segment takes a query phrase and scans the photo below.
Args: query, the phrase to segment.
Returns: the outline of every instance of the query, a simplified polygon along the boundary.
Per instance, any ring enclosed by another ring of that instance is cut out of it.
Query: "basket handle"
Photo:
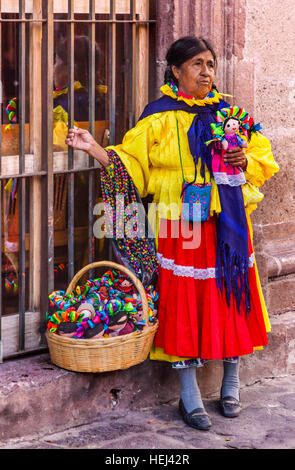
[[[94,268],[103,266],[107,266],[121,271],[128,275],[133,282],[137,290],[140,295],[142,303],[143,317],[147,324],[149,316],[148,311],[148,302],[146,294],[144,287],[139,279],[127,268],[114,262],[110,261],[98,261],[87,265],[80,270],[76,274],[73,278],[68,287],[65,294],[66,296],[71,294],[76,286],[79,280],[83,275],[86,272]]]

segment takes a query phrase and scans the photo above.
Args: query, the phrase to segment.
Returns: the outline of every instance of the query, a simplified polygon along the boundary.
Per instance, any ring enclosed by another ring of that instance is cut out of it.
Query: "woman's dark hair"
[[[166,56],[167,66],[165,71],[164,80],[165,83],[172,81],[178,86],[178,82],[172,71],[171,65],[174,65],[179,68],[183,63],[202,52],[210,51],[214,59],[215,66],[217,64],[217,60],[215,52],[213,48],[210,43],[206,40],[202,38],[198,38],[194,36],[187,36],[179,39],[172,44],[168,50]]]

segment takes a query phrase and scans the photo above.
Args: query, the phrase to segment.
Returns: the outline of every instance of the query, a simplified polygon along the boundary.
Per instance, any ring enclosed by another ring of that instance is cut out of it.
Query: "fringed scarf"
[[[217,232],[217,243],[216,276],[217,285],[221,292],[225,290],[226,299],[229,306],[232,292],[235,299],[238,311],[240,312],[241,299],[244,293],[246,314],[250,311],[250,297],[248,275],[249,260],[248,243],[248,229],[241,186],[232,187],[220,184],[218,188],[222,212],[218,215]],[[147,105],[139,120],[153,114],[173,110],[182,110],[196,115],[187,134],[191,153],[196,165],[201,158],[201,176],[205,177],[205,165],[213,178],[211,149],[205,143],[212,138],[212,132],[210,124],[216,122],[216,111],[230,106],[223,100],[216,104],[203,106],[196,105],[192,106],[165,95],[158,100]]]

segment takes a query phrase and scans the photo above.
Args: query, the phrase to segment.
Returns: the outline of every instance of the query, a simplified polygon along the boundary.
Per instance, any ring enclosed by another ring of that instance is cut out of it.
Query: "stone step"
[[[293,249],[286,250],[277,252],[273,251],[267,258],[267,269],[269,278],[275,277],[279,277],[284,275],[295,274],[295,242]]]
[[[287,312],[290,310],[295,310],[295,274],[285,276],[277,277],[271,280],[269,280],[268,284],[263,287],[264,296],[268,311],[272,315]]]
[[[268,310],[270,314],[276,314],[286,312],[289,310],[295,310],[295,222],[291,220],[292,221],[275,224],[265,225],[254,225],[254,242],[257,265],[260,279]]]
[[[64,370],[53,365],[48,354],[43,354],[38,356],[34,356],[5,362],[0,365],[0,439],[16,438],[33,434],[52,432],[92,422],[111,409],[115,415],[117,410],[138,410],[145,407],[156,406],[179,398],[179,383],[177,374],[168,363],[147,360],[143,363],[129,369],[99,374],[79,373]],[[295,311],[271,317],[272,331],[269,335],[269,345],[262,350],[241,359],[240,378],[242,387],[252,384],[263,378],[288,376],[295,373]],[[218,361],[211,361],[198,371],[198,378],[203,397],[218,397],[222,376],[222,363]]]

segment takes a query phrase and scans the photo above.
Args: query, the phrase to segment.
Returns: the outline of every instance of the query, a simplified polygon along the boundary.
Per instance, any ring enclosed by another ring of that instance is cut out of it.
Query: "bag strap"
[[[179,130],[179,126],[177,116],[177,110],[176,113],[176,119],[177,129],[178,145],[179,154],[181,166],[183,182],[184,185],[186,183],[184,175],[182,160],[181,149],[180,145]]]
[[[180,143],[179,131],[179,127],[177,115],[177,110],[176,112],[176,120],[177,128],[178,146],[179,154],[181,166],[183,182],[183,184],[191,185],[192,184],[196,181],[197,173],[197,167],[195,164],[195,177],[193,182],[189,183],[186,182],[184,175],[182,160],[181,148]],[[206,176],[204,176],[204,186],[206,183]],[[183,188],[181,195],[181,197],[183,193],[185,189],[186,188]]]

